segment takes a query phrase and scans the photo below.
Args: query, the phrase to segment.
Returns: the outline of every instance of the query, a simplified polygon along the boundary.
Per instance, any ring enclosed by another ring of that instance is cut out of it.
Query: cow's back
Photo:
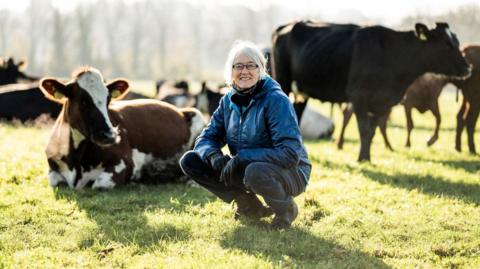
[[[0,119],[9,120],[17,119],[22,121],[33,120],[43,114],[47,114],[53,118],[57,117],[61,109],[61,105],[45,98],[38,86],[38,82],[33,84],[13,84],[0,87]]]
[[[118,101],[111,104],[110,109],[118,113],[110,114],[113,126],[119,126],[121,138],[128,140],[129,147],[144,153],[150,153],[162,159],[171,157],[178,153],[181,149],[187,145],[190,137],[190,132],[188,122],[184,114],[173,106],[164,102],[153,100],[133,100],[131,101]]]
[[[352,53],[352,36],[359,26],[350,24],[342,25],[305,22],[298,22],[288,27],[281,28],[274,41],[274,68],[275,72],[274,76],[282,84],[282,77],[288,76],[292,82],[296,81],[299,89],[308,95],[323,101],[342,102],[346,100],[345,89],[350,68],[350,64]],[[282,87],[289,87],[289,85],[282,85]],[[288,70],[285,70],[286,66],[288,66]]]

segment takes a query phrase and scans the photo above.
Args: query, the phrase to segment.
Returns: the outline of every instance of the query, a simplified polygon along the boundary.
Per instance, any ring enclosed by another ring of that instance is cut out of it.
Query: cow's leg
[[[431,111],[435,118],[436,122],[436,124],[433,136],[428,140],[427,145],[428,146],[430,146],[434,144],[438,139],[439,130],[441,122],[441,116],[439,111],[438,100],[435,100],[433,105],[431,109]]]
[[[466,118],[466,126],[467,132],[468,144],[469,150],[471,154],[476,154],[474,139],[474,135],[476,123],[479,115],[480,109],[477,105],[473,106],[470,106],[469,111]]]
[[[408,147],[412,146],[411,145],[411,134],[412,130],[414,127],[414,125],[412,117],[412,107],[410,106],[404,105],[406,119],[407,127],[407,137],[405,146]]]
[[[379,122],[379,126],[382,136],[384,140],[385,145],[390,151],[394,151],[390,143],[386,132],[387,124],[388,119],[391,112],[391,108],[386,114],[380,117]]]
[[[295,112],[296,112],[298,123],[300,126],[301,118],[306,107],[308,101],[308,97],[306,98],[297,98],[297,96],[296,95],[294,104],[293,104]]]
[[[354,104],[354,109],[357,120],[361,143],[359,156],[358,161],[370,161],[370,149],[372,140],[374,136],[376,127],[378,123],[378,116],[373,115],[368,113],[366,107],[358,107],[357,104]]]
[[[350,120],[353,113],[353,107],[351,103],[346,103],[346,106],[342,109],[343,115],[343,122],[341,130],[337,144],[338,149],[343,149],[344,139],[345,130]]]
[[[457,114],[457,125],[456,132],[455,145],[455,149],[459,152],[461,152],[461,136],[464,128],[465,122],[465,116],[464,116],[467,110],[467,103],[465,98],[464,96],[461,107],[458,113]]]

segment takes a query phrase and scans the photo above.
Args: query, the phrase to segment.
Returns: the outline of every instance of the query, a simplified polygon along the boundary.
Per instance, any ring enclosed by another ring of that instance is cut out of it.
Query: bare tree
[[[52,46],[51,51],[49,63],[49,72],[53,72],[57,76],[67,76],[68,73],[65,67],[69,67],[69,60],[66,53],[66,44],[68,41],[65,28],[67,24],[67,19],[55,8],[53,16],[53,30],[51,42]]]
[[[75,11],[76,15],[76,19],[78,32],[77,40],[76,45],[77,43],[78,53],[77,64],[86,65],[92,65],[92,46],[93,42],[92,37],[92,29],[94,22],[94,8],[90,5],[87,4],[83,5],[79,5]]]
[[[7,50],[8,30],[10,26],[10,12],[7,10],[0,10],[0,55],[5,55]]]

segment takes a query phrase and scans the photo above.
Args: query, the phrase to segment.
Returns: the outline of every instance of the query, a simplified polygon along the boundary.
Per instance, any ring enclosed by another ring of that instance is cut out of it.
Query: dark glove
[[[231,158],[229,155],[225,155],[221,153],[216,153],[209,157],[209,161],[211,166],[213,170],[220,173],[225,166]]]
[[[235,176],[235,169],[239,166],[240,162],[238,157],[234,156],[236,157],[231,158],[225,166],[221,172],[220,178],[220,182],[222,182],[227,186],[232,186]]]

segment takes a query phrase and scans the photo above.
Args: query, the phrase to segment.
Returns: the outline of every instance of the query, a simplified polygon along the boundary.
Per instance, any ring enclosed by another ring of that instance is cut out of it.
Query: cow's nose
[[[100,131],[97,136],[96,139],[99,144],[104,145],[110,145],[115,143],[116,139],[116,133],[112,130],[108,130],[106,131]]]

